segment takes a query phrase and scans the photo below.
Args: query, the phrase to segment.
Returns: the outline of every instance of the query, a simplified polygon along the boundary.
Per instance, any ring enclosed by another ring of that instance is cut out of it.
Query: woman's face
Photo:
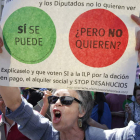
[[[140,90],[137,90],[136,93],[136,97],[135,95],[136,101],[140,106]]]
[[[58,99],[55,104],[52,104],[50,108],[51,115],[52,119],[53,126],[56,130],[61,131],[66,131],[72,129],[76,127],[78,128],[77,121],[79,117],[82,117],[80,113],[79,112],[79,103],[74,100],[71,105],[65,105],[61,104],[60,99]],[[76,91],[72,90],[62,89],[57,90],[54,94],[54,96],[59,96],[57,97],[66,96],[71,96],[77,99],[78,99],[78,95]]]

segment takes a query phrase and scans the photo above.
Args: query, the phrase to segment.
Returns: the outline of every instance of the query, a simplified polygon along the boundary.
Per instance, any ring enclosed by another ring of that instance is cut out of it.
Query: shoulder
[[[129,107],[133,108],[131,107],[133,107],[135,102],[133,102],[129,104]]]
[[[112,138],[116,139],[116,135],[115,134],[117,130],[113,129],[114,130],[105,130],[94,127],[90,127],[86,130],[85,135],[86,133],[86,139],[89,140],[95,139],[96,140],[96,139],[99,140],[111,140]]]
[[[104,103],[104,107],[105,109],[110,111],[109,105],[105,102]]]
[[[139,134],[140,130],[140,123],[135,123],[132,121],[130,121],[127,127],[128,133],[128,135],[132,135],[135,136],[136,140],[138,139],[139,140],[140,138],[140,132]]]
[[[105,102],[104,101],[104,106],[108,106],[109,105]]]
[[[113,97],[113,95],[111,94],[107,94],[105,97],[107,102],[111,103],[110,102],[112,101]]]
[[[112,95],[111,94],[107,94],[106,97],[106,98],[110,98]]]
[[[104,140],[119,139],[129,139],[134,140],[132,139],[140,140],[140,124],[136,124],[132,121],[130,121],[127,127],[118,129],[107,130],[103,130],[98,128],[92,127],[87,127],[89,128],[85,131],[86,137],[86,139],[90,140],[95,139]]]
[[[89,126],[86,130],[85,133],[86,138],[87,140],[96,139],[105,139],[104,131],[105,130],[94,127]]]

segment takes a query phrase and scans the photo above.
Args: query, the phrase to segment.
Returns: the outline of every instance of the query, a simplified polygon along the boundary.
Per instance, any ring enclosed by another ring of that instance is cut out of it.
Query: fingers
[[[136,51],[140,50],[140,31],[138,31],[136,37],[136,45],[135,50],[138,50]]]
[[[140,62],[140,49],[138,52],[138,62]]]
[[[128,107],[130,105],[126,104],[125,103],[125,107]]]
[[[50,96],[53,94],[48,90],[43,92],[44,94],[43,98],[45,98],[46,96],[46,99],[49,95]]]
[[[127,113],[131,113],[131,109],[127,103],[125,106],[125,110]]]
[[[139,17],[132,14],[131,17],[132,20],[136,22],[137,25],[140,25],[140,18]]]
[[[3,46],[3,42],[1,38],[0,39],[0,53],[2,53],[2,48],[1,47]]]
[[[125,110],[128,110],[129,109],[129,105],[127,103],[125,106]]]
[[[4,46],[3,45],[3,42],[1,38],[0,39],[0,47]]]
[[[48,90],[46,91],[49,96],[53,95],[52,94],[51,91]]]
[[[53,94],[48,90],[43,92],[45,94],[43,95],[51,96]]]
[[[138,52],[138,62],[140,66],[140,31],[137,32],[136,41],[136,45],[135,50],[139,51]]]
[[[138,50],[136,51],[140,50],[140,31],[137,32],[136,41],[136,45],[135,50]],[[140,26],[140,18],[137,16],[132,14],[131,17],[131,18],[136,24]],[[140,59],[140,58],[139,57],[139,59]]]
[[[52,93],[48,90],[43,92],[44,94],[43,98],[43,102],[44,104],[48,104],[48,97],[52,95]]]

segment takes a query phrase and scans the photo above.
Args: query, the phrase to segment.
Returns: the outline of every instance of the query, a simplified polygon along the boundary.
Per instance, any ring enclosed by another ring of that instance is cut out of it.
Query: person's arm
[[[89,125],[93,127],[101,128],[102,129],[107,130],[108,128],[105,124],[101,124],[97,122],[91,118],[87,121],[88,125]]]
[[[125,110],[127,114],[127,121],[129,124],[130,120],[134,120],[132,118],[132,111],[129,105],[127,103],[125,106]]]
[[[115,116],[124,117],[125,117],[125,112],[123,111],[120,111],[116,112],[111,112],[111,115]]]
[[[136,45],[135,50],[139,51],[138,52],[138,62],[140,67],[140,29],[137,33],[136,38]],[[136,24],[140,26],[140,18],[138,16],[132,15],[131,14],[131,18],[134,22],[135,21]]]
[[[48,91],[44,91],[43,101],[43,105],[40,112],[41,115],[45,116],[46,113],[49,106],[48,99],[48,97],[52,95],[50,91],[46,90]]]
[[[27,101],[23,96],[22,98],[22,102],[20,106],[13,112],[12,112],[8,110],[6,112],[6,117],[14,121],[18,124],[18,128],[22,134],[23,134],[27,137],[32,140],[50,140],[54,138],[55,136],[58,137],[56,133],[57,133],[52,126],[52,124],[48,119],[44,117],[38,112],[34,110],[33,111],[33,106],[29,103]]]
[[[21,100],[20,89],[16,87],[10,87],[0,86],[0,93],[4,101],[6,106],[11,110],[14,111],[20,106],[22,101]]]
[[[133,123],[135,122],[130,121],[127,127],[122,128],[118,128],[110,130],[104,130],[104,132],[106,135],[106,139],[117,140],[130,140],[128,139],[133,140],[140,140],[140,132],[139,134],[140,130],[140,125],[138,124]]]

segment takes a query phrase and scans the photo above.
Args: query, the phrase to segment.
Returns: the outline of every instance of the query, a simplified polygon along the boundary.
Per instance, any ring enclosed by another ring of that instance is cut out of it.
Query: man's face
[[[4,102],[1,96],[0,97],[0,108],[1,112],[5,115],[5,107],[6,107]]]

